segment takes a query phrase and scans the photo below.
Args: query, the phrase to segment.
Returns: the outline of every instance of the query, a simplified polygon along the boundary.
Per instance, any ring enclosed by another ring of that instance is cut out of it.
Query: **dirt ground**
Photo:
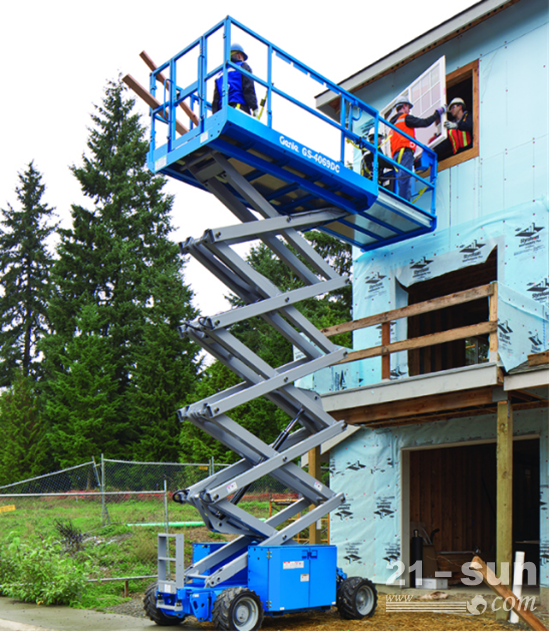
[[[376,612],[372,618],[358,621],[343,621],[335,607],[328,612],[312,612],[300,614],[289,614],[279,617],[265,617],[261,630],[302,631],[319,631],[406,630],[410,631],[435,630],[463,631],[478,630],[528,630],[527,626],[520,622],[517,626],[495,620],[494,615],[486,613],[478,616],[435,613],[386,613],[386,595],[379,594]],[[133,600],[107,610],[114,613],[140,617],[144,617],[142,595],[132,595]],[[214,630],[212,623],[201,623],[190,616],[181,627],[181,630]],[[548,628],[548,613],[540,617]]]

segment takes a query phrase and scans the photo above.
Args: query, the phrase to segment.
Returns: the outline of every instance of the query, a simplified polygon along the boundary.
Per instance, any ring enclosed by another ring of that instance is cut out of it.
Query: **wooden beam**
[[[511,590],[507,586],[503,585],[493,572],[480,557],[475,556],[472,561],[470,567],[479,574],[481,575],[484,581],[491,590],[509,603],[513,610],[532,630],[539,631],[547,630],[543,623],[529,610],[523,606]],[[497,612],[497,618],[507,618],[509,613],[501,607]],[[505,617],[498,617],[499,612],[503,612]]]
[[[487,387],[478,389],[445,393],[416,398],[370,405],[347,410],[334,411],[334,416],[339,419],[344,419],[349,425],[365,424],[402,418],[414,415],[426,415],[434,413],[441,414],[445,411],[479,406],[490,405],[493,401],[493,387]]]
[[[497,484],[496,511],[496,556],[497,572],[504,585],[511,586],[511,576],[513,565],[512,549],[513,545],[512,529],[513,519],[513,422],[512,411],[509,400],[498,401],[497,410],[497,444],[496,448]],[[506,618],[506,612],[501,615],[497,611],[497,619],[502,620]]]
[[[157,108],[161,105],[158,100],[153,97],[138,81],[128,74],[123,77],[122,81],[130,88],[150,107]],[[179,134],[182,135],[186,134],[189,130],[182,124],[176,120],[176,129]]]
[[[193,122],[196,125],[198,125],[199,121],[197,117],[193,111],[189,107],[186,103],[182,102],[179,105],[185,112]],[[145,51],[140,52],[140,56],[149,68],[153,72],[157,67],[153,61]],[[156,75],[156,80],[164,86],[166,81],[165,77],[161,72]]]
[[[384,354],[436,345],[443,343],[491,333],[497,330],[497,322],[486,322],[481,324],[467,326],[403,341],[372,347],[367,349],[349,352],[344,359],[336,364],[341,364],[367,358],[376,357]]]
[[[547,350],[542,352],[534,354],[528,355],[528,366],[538,366],[550,363],[549,362],[549,351]]]
[[[480,299],[484,297],[491,296],[495,290],[493,283],[478,287],[466,290],[442,297],[440,297],[371,316],[326,328],[320,331],[326,336],[329,337],[342,333],[349,332],[401,318],[411,317],[421,314]]]
[[[319,481],[321,477],[321,459],[320,446],[318,446],[308,451],[308,473]],[[312,545],[321,543],[321,531],[317,527],[317,522],[314,523],[309,526],[309,544]],[[314,509],[314,506],[310,507]]]

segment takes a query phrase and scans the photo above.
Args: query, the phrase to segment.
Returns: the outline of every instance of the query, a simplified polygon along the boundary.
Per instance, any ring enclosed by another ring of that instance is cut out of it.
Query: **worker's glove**
[[[445,106],[441,106],[435,110],[434,114],[438,115],[440,117],[444,114],[446,110]]]
[[[259,113],[259,109],[258,108],[254,110],[253,109],[253,114],[254,118],[258,118]]]
[[[450,121],[445,121],[444,123],[444,127],[447,129],[458,129],[458,124],[454,122]]]

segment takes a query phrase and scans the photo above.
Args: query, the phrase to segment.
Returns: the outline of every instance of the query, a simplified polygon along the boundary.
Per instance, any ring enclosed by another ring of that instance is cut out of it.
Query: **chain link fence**
[[[186,540],[218,539],[227,537],[207,532],[198,513],[193,507],[172,502],[173,492],[190,486],[226,467],[211,460],[207,463],[162,463],[134,462],[106,459],[102,456],[98,463],[94,460],[65,470],[0,487],[0,538],[4,541],[17,537],[27,540],[43,540],[51,537],[65,544],[71,552],[80,551],[92,561],[91,579],[100,580],[157,577],[157,533],[162,532],[185,532]],[[253,483],[238,505],[259,518],[268,518],[272,499],[294,499],[298,496],[268,475]],[[190,559],[192,546],[186,544],[186,564]]]

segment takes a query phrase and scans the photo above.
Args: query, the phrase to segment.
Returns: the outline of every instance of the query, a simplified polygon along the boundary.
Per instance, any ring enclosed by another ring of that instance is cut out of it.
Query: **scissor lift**
[[[181,243],[181,253],[192,255],[241,299],[241,306],[211,317],[201,317],[182,325],[181,331],[240,377],[240,384],[179,410],[181,422],[191,423],[238,454],[242,460],[188,488],[174,493],[174,500],[195,506],[210,530],[237,536],[226,544],[195,545],[193,564],[184,569],[182,542],[164,533],[159,536],[159,581],[146,593],[146,611],[160,625],[174,624],[193,614],[200,620],[213,620],[218,629],[258,629],[264,616],[292,611],[329,608],[336,603],[344,618],[370,617],[376,606],[376,589],[368,579],[347,577],[336,565],[336,546],[298,546],[292,539],[345,501],[344,493],[337,493],[301,469],[295,461],[310,450],[339,435],[347,425],[325,413],[319,395],[295,386],[295,381],[343,359],[347,352],[326,338],[295,306],[301,301],[339,289],[351,281],[337,274],[300,233],[317,227],[367,251],[435,229],[434,194],[436,171],[435,154],[425,147],[425,178],[412,174],[425,194],[413,204],[378,186],[376,167],[378,161],[377,136],[372,145],[354,131],[353,124],[361,113],[371,118],[378,136],[379,113],[229,17],[151,74],[150,91],[155,94],[157,78],[168,72],[163,84],[163,99],[153,108],[149,168],[213,193],[236,217],[240,224],[206,231],[202,237]],[[234,65],[230,60],[230,42],[237,39],[236,30],[263,45],[267,52],[267,79],[251,74],[257,86],[266,87],[266,123],[227,105],[227,69]],[[325,156],[274,128],[274,96],[288,100],[339,131],[341,138],[338,157]],[[278,89],[272,80],[274,55],[334,92],[341,104],[339,124]],[[298,351],[295,361],[273,368],[232,334],[232,325],[261,316]],[[227,416],[231,409],[263,396],[283,410],[292,420],[272,445],[268,444]],[[263,522],[238,506],[249,485],[266,474],[299,494],[298,500]],[[260,239],[303,282],[300,288],[284,292],[251,267],[231,246]],[[344,165],[347,140],[374,154],[375,172],[370,180]],[[192,53],[197,57],[197,80],[186,87],[179,87],[177,72],[179,60]],[[207,93],[213,89],[212,78],[223,71],[222,109],[213,115]],[[211,39],[223,35],[223,62],[209,71],[207,52]],[[187,131],[176,121],[177,107],[185,100],[195,113]],[[170,554],[170,538],[177,543]],[[175,565],[175,573],[168,573],[169,564]]]

